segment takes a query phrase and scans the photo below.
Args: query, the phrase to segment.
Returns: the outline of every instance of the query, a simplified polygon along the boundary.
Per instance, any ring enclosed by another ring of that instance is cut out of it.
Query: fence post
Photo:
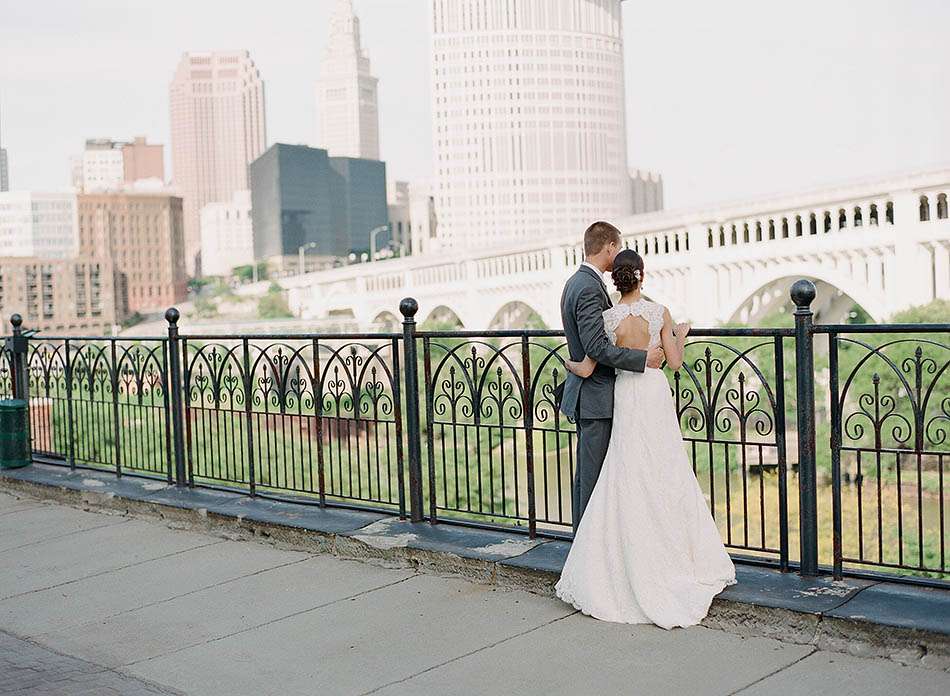
[[[16,313],[11,316],[10,321],[12,328],[12,339],[10,343],[10,348],[12,391],[13,398],[28,400],[28,361],[26,357],[28,350],[28,339],[22,335],[22,316]]]
[[[400,303],[399,308],[403,318],[403,327],[405,375],[406,429],[407,433],[409,484],[410,520],[414,522],[422,522],[423,514],[421,435],[419,404],[419,387],[416,336],[416,323],[414,317],[418,310],[418,302],[412,298],[405,298]]]
[[[12,337],[9,341],[11,377],[11,390],[13,399],[27,400],[26,421],[27,435],[29,442],[28,450],[32,458],[33,444],[33,434],[29,401],[28,337],[23,335],[22,328],[22,318],[20,314],[16,313],[11,316],[10,321],[12,328]]]
[[[175,476],[175,481],[178,486],[187,486],[187,475],[185,467],[184,446],[183,399],[183,389],[181,365],[181,356],[178,323],[181,314],[176,308],[172,307],[165,312],[165,318],[168,324],[169,373],[167,377],[171,396],[171,411],[173,439],[173,450],[171,454],[174,462]]]
[[[818,575],[818,539],[815,422],[815,400],[813,338],[813,315],[810,306],[816,295],[815,285],[807,279],[800,279],[793,284],[790,295],[795,305],[794,317],[795,325],[796,360],[797,422],[799,473],[800,557],[800,575]]]

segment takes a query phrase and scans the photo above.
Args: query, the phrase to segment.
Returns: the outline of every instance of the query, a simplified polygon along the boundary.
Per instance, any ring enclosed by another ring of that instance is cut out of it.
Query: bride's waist
[[[617,378],[624,377],[632,377],[661,376],[665,379],[663,368],[657,368],[645,367],[643,373],[617,369],[616,374]]]

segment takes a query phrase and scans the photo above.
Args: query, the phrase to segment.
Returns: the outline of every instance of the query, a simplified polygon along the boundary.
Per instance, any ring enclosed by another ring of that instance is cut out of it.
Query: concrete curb
[[[552,597],[558,573],[521,564],[485,557],[468,557],[435,548],[420,548],[398,543],[388,543],[385,536],[359,534],[374,522],[347,532],[322,531],[211,511],[203,507],[191,508],[150,500],[137,500],[120,496],[113,491],[81,490],[71,487],[19,479],[0,475],[0,490],[92,511],[160,521],[170,527],[205,532],[228,539],[262,541],[285,549],[333,555],[343,559],[363,561],[387,566],[412,568],[420,572],[454,576],[506,589],[521,590]],[[902,627],[831,615],[823,611],[804,611],[718,596],[702,626],[744,636],[759,636],[862,657],[883,657],[903,664],[950,672],[950,634]],[[830,608],[835,609],[849,600],[852,595]]]

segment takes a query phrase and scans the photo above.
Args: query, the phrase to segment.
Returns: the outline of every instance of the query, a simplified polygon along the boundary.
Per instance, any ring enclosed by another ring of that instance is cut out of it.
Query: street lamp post
[[[304,270],[305,252],[308,248],[314,248],[319,245],[315,242],[309,242],[298,247],[299,263],[299,273],[300,275],[304,274]]]
[[[381,232],[389,229],[388,223],[377,227],[370,231],[370,261],[376,261],[376,236]]]

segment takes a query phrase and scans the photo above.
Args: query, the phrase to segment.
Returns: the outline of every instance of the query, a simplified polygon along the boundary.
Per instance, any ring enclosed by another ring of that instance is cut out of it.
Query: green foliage
[[[233,275],[241,282],[252,282],[254,279],[254,266],[250,264],[235,267],[232,271]],[[258,280],[265,280],[269,277],[267,262],[259,262],[257,265],[257,272]]]
[[[123,321],[121,325],[123,329],[132,327],[142,322],[144,318],[139,312],[134,312],[128,317]]]
[[[905,310],[898,312],[891,317],[890,322],[895,323],[950,323],[950,301],[946,300],[935,300],[927,304],[909,308]]]
[[[187,287],[190,292],[197,293],[212,282],[210,278],[202,277],[197,278],[191,278],[188,282]]]
[[[872,320],[869,314],[862,308],[859,305],[855,304],[852,308],[845,323],[852,324],[865,324],[872,323]]]
[[[275,283],[271,283],[266,295],[259,300],[258,305],[258,316],[262,319],[270,319],[289,318],[293,317],[286,298],[281,287]]]
[[[437,318],[431,316],[417,326],[419,331],[457,331],[462,330],[462,327],[457,323],[447,319]]]

